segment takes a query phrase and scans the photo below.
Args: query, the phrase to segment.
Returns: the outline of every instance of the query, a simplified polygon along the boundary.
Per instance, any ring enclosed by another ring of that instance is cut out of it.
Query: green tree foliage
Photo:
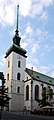
[[[5,85],[5,81],[4,77],[3,72],[0,72],[0,79],[2,83],[2,85],[0,87],[0,106],[5,107],[3,106],[8,106],[10,98],[8,96],[8,88],[5,88],[4,83]]]

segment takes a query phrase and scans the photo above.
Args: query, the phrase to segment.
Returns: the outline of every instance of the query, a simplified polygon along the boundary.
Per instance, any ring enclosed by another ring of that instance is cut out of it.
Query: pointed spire
[[[18,29],[19,17],[19,5],[17,5],[17,15],[16,24],[16,28],[15,35],[13,39],[13,43],[19,46],[20,46],[20,40],[21,38],[19,36],[18,31],[19,33]]]
[[[18,30],[19,18],[19,5],[17,5],[17,16],[16,27],[16,32],[17,36],[19,31]]]

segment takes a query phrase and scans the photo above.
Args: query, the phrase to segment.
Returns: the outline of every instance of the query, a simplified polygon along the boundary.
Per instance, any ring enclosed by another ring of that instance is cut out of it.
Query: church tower
[[[24,83],[25,75],[26,61],[26,53],[27,53],[25,49],[21,48],[20,43],[21,38],[19,36],[18,26],[18,22],[19,8],[19,4],[17,7],[17,21],[15,35],[13,38],[13,43],[9,48],[6,53],[6,57],[5,55],[6,61],[6,84],[5,84],[7,88],[8,86],[8,94],[10,98],[11,98],[9,102],[8,108],[11,112],[11,110],[14,111],[18,111],[23,109],[24,103]]]

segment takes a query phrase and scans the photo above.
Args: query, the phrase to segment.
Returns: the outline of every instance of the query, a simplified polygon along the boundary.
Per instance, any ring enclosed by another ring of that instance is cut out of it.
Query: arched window
[[[18,62],[18,66],[20,69],[21,65],[21,62],[19,60]]]
[[[54,90],[50,89],[50,98],[53,99],[53,91]]]
[[[42,92],[42,99],[45,100],[46,100],[46,87],[43,87]]]
[[[7,94],[9,92],[9,88],[7,86]]]
[[[20,93],[20,87],[17,87],[17,93]]]
[[[29,85],[27,85],[26,88],[26,100],[29,100]]]
[[[39,86],[37,85],[35,85],[35,100],[39,99]]]
[[[7,75],[7,80],[9,80],[9,72]]]
[[[10,67],[10,61],[8,61],[8,67]]]
[[[17,73],[17,80],[20,80],[21,76],[21,74],[19,73]]]

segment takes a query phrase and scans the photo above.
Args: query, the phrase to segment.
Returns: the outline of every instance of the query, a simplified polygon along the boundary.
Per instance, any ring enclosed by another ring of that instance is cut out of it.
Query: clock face
[[[22,59],[22,58],[19,54],[17,57],[18,59]]]

